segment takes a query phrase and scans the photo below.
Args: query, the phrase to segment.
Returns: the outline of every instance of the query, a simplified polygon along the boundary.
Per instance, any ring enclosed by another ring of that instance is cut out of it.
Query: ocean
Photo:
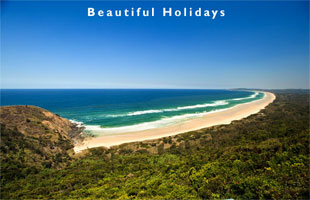
[[[82,123],[86,126],[86,131],[96,136],[151,129],[183,122],[190,119],[200,117],[210,112],[217,112],[224,109],[228,109],[239,104],[246,103],[263,98],[264,94],[260,92],[227,90],[209,90],[155,89],[1,89],[1,105],[34,105],[44,108],[72,121]]]

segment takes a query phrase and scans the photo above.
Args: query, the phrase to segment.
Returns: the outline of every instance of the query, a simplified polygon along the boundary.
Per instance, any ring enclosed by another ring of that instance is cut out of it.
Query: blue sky
[[[137,2],[119,1],[113,2],[103,1],[99,2],[81,1],[55,2],[33,1],[1,1],[1,88],[235,88],[239,87],[256,88],[309,88],[309,1],[292,1],[260,2],[254,1],[184,2]],[[157,16],[148,18],[138,17],[87,17],[87,7],[92,7],[98,10],[133,8],[141,7],[146,9],[154,6]],[[191,8],[214,9],[225,10],[225,17],[218,17],[214,20],[202,17],[161,17],[161,11],[163,7],[171,7],[175,9]]]

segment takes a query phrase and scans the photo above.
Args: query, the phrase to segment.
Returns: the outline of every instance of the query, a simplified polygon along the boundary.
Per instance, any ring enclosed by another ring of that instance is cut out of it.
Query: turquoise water
[[[259,92],[224,90],[175,90],[131,89],[67,89],[31,90],[15,90],[1,89],[1,105],[35,105],[46,109],[58,114],[63,117],[86,125],[86,129],[96,135],[101,134],[112,134],[124,132],[142,130],[159,127],[182,122],[189,119],[200,117],[208,113],[230,108],[236,105],[253,101],[263,98],[264,94]]]

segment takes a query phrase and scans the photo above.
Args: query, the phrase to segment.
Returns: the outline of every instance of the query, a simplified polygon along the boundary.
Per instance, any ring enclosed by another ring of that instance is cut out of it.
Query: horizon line
[[[151,90],[259,90],[257,89],[262,90],[310,90],[310,88],[244,88],[238,87],[240,88],[0,88],[0,90],[58,90],[56,89],[63,90],[71,90],[69,89],[76,90],[101,90],[105,89],[110,90],[134,90],[144,90],[142,89]]]

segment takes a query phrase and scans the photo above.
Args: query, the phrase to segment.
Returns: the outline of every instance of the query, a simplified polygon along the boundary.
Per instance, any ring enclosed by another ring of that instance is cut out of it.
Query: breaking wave
[[[194,113],[190,113],[161,118],[155,121],[144,122],[142,123],[124,126],[112,127],[102,127],[99,125],[85,125],[86,131],[89,131],[96,136],[109,135],[139,131],[162,127],[175,124],[181,123],[187,120],[196,118],[204,116],[204,115],[229,109],[235,106],[225,108],[215,108],[211,111],[203,111]],[[199,104],[194,105],[163,109],[154,109],[146,110],[131,112],[124,113],[124,114],[106,115],[104,116],[109,118],[118,117],[135,116],[153,113],[157,113],[177,111],[208,107],[215,107],[229,104],[233,101],[239,101],[249,99],[253,99],[259,95],[259,92],[256,92],[247,97],[242,98],[238,98],[223,100],[218,100],[211,103]],[[239,105],[238,103],[234,106]]]
[[[156,113],[169,112],[185,110],[201,108],[210,107],[214,107],[218,106],[225,105],[229,104],[229,101],[237,101],[255,98],[258,94],[259,96],[259,92],[255,92],[255,93],[247,97],[230,99],[225,100],[221,100],[215,101],[212,103],[199,104],[195,105],[185,106],[175,108],[159,109],[155,109],[138,111],[130,112],[122,114],[111,114],[106,115],[104,116],[112,118],[119,117],[134,116],[147,114]]]
[[[85,126],[87,131],[91,131],[92,134],[97,135],[107,135],[128,132],[141,131],[156,128],[163,127],[169,125],[176,124],[191,119],[204,116],[204,115],[216,112],[225,110],[231,108],[228,108],[224,109],[220,109],[208,112],[204,112],[188,114],[179,115],[171,117],[163,118],[162,119],[150,122],[146,122],[138,124],[126,126],[105,128],[98,125],[87,125]]]
[[[242,100],[255,98],[259,93],[260,92],[255,92],[255,93],[249,96],[249,97],[240,98],[230,99],[236,101]]]
[[[174,108],[163,109],[151,110],[138,111],[126,113],[124,114],[106,115],[108,117],[116,117],[133,116],[146,114],[155,113],[159,113],[166,112],[177,111],[191,109],[201,108],[208,107],[214,107],[222,105],[226,105],[229,103],[225,100],[221,100],[217,101],[213,102],[215,103],[211,103],[199,104],[190,106],[186,106]]]

